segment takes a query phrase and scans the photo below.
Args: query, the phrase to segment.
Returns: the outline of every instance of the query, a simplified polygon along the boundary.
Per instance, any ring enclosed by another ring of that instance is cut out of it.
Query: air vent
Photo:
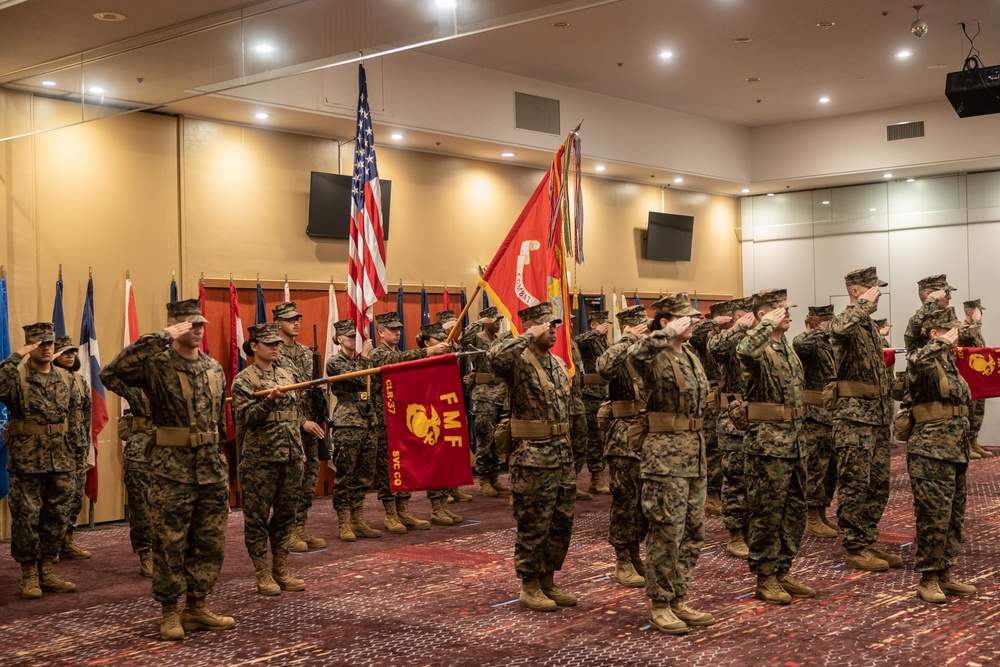
[[[560,104],[559,100],[536,96],[515,91],[515,118],[516,128],[561,136],[560,125]]]
[[[906,122],[893,124],[886,126],[887,134],[887,141],[894,141],[924,137],[924,121],[915,121],[913,122]]]

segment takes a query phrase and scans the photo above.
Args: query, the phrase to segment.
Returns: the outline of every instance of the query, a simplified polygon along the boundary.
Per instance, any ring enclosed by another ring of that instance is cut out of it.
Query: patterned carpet
[[[753,580],[744,562],[724,556],[725,532],[718,517],[708,518],[708,537],[689,597],[692,605],[714,613],[719,623],[678,638],[662,635],[648,628],[648,602],[642,590],[622,588],[609,579],[614,554],[606,542],[608,497],[579,503],[570,557],[557,581],[580,598],[580,606],[546,614],[528,612],[518,607],[511,557],[514,529],[505,500],[480,498],[452,507],[470,519],[466,524],[347,544],[334,540],[336,522],[328,499],[319,499],[310,517],[310,530],[331,540],[327,549],[291,558],[292,572],[307,580],[307,591],[266,598],[254,593],[251,565],[242,544],[241,514],[232,514],[225,567],[210,603],[214,610],[236,616],[238,626],[228,633],[191,633],[183,643],[157,641],[159,611],[127,545],[127,527],[115,526],[80,532],[77,541],[94,552],[93,560],[62,563],[60,572],[80,586],[74,594],[24,601],[17,597],[18,569],[9,556],[9,544],[0,545],[0,664],[10,667],[25,665],[387,665],[724,665],[926,665],[971,666],[1000,664],[1000,643],[994,639],[1000,612],[996,580],[1000,568],[998,510],[1000,458],[971,464],[966,541],[956,575],[980,588],[977,596],[929,606],[915,596],[913,517],[903,449],[894,452],[891,504],[882,522],[882,545],[905,559],[904,569],[867,574],[845,568],[839,541],[806,537],[793,571],[800,580],[818,589],[819,597],[783,607],[766,606],[752,598]],[[427,502],[422,493],[413,503],[417,516],[430,514]],[[370,495],[367,515],[376,518],[376,500]]]

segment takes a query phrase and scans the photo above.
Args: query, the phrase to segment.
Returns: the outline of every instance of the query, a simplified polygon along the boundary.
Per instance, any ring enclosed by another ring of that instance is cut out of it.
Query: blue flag
[[[6,359],[11,353],[11,345],[9,328],[7,283],[6,276],[0,279],[0,359]],[[7,469],[8,452],[3,442],[2,433],[9,420],[9,415],[5,404],[0,403],[0,500],[9,494],[9,479]]]
[[[588,330],[586,299],[583,295],[578,295],[578,302],[577,323],[576,330],[577,334],[582,334]]]
[[[262,287],[258,281],[256,288],[256,294],[255,317],[254,321],[255,325],[263,324],[267,322],[267,313],[266,304]]]
[[[427,292],[425,288],[422,288],[421,293],[421,326],[425,326],[431,323],[430,316],[428,298]]]
[[[469,315],[466,309],[467,303],[467,297],[465,289],[463,288],[460,293],[460,304],[461,310],[465,312],[462,322],[463,329],[469,327],[470,323]]]
[[[642,305],[641,299],[640,298],[637,292],[636,293],[634,297],[634,305]]]
[[[404,316],[404,294],[403,287],[399,286],[397,293],[397,303],[396,305],[397,315],[401,323],[405,323]],[[407,350],[406,345],[405,324],[400,329],[400,337],[398,345],[398,349],[403,351]]]
[[[170,285],[169,292],[169,302],[173,303],[178,301],[178,289],[177,285],[176,280],[172,278]]]
[[[482,309],[484,310],[490,307],[490,305],[487,293],[484,289],[482,292]]]
[[[605,294],[602,292],[600,295],[600,307],[599,309],[603,311],[607,310],[606,303]]]
[[[61,278],[56,280],[56,290],[53,308],[52,321],[54,328],[54,333],[56,338],[68,335],[67,334],[63,306],[63,282]]]

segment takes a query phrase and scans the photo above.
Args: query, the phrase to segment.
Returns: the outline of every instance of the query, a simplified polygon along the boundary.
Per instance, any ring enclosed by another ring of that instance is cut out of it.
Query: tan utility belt
[[[773,403],[763,402],[747,402],[747,415],[750,422],[789,422],[803,417],[805,412],[804,407]]]
[[[733,402],[742,400],[741,394],[728,392],[723,392],[718,394],[719,405],[720,409],[725,410]]]
[[[803,404],[818,406],[822,405],[822,390],[803,390]]]
[[[569,425],[568,421],[551,422],[546,420],[537,420],[515,419],[511,418],[510,423],[511,437],[515,439],[546,439],[554,436],[565,435],[569,434]]]
[[[133,416],[124,416],[120,419],[126,420],[128,435],[147,431],[153,428],[152,420],[148,418]]]
[[[291,409],[293,410],[278,411],[274,411],[268,414],[265,422],[272,422],[295,421],[298,419],[299,414],[297,409]]]
[[[840,398],[848,397],[872,399],[884,397],[886,393],[880,385],[856,381],[837,381],[837,391]]]
[[[155,444],[160,446],[192,448],[210,444],[219,444],[219,432],[204,432],[194,431],[189,428],[175,427],[156,427],[155,432]]]
[[[645,410],[645,402],[640,400],[634,400],[630,401],[611,401],[612,416],[615,418],[626,418],[638,416],[640,410]]]
[[[367,392],[354,392],[350,393],[334,393],[339,402],[364,401],[368,401],[369,395]]]
[[[676,413],[654,412],[650,412],[646,414],[648,421],[648,432],[653,433],[681,432],[696,431],[701,430],[704,425],[704,419]]]
[[[600,374],[596,373],[587,373],[583,375],[583,385],[607,385],[608,381],[603,378]]]
[[[497,384],[501,381],[497,376],[491,373],[480,373],[475,373],[475,385],[492,385]]]
[[[41,424],[29,419],[12,419],[8,422],[5,432],[13,436],[20,435],[51,435],[60,434],[68,432],[68,420],[55,424]]]
[[[950,403],[940,402],[919,403],[911,406],[911,412],[914,423],[921,423],[943,420],[954,416],[967,417],[969,414],[968,406],[958,406]]]
[[[717,388],[711,388],[707,396],[707,402],[709,406],[715,408],[717,411],[719,408],[720,396],[718,392]]]

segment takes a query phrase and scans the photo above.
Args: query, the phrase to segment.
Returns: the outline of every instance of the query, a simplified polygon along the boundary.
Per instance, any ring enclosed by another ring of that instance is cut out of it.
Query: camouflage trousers
[[[889,426],[876,426],[843,420],[835,420],[833,428],[834,446],[837,454],[838,500],[837,517],[844,548],[849,551],[858,551],[874,544],[878,537],[878,526],[887,503],[889,495],[890,441]]]
[[[306,523],[308,512],[313,503],[319,478],[321,463],[319,459],[319,440],[313,436],[302,433],[302,442],[306,458],[304,465],[301,483],[296,498],[296,508],[295,525],[302,525]]]
[[[89,447],[78,447],[76,453],[76,467],[73,474],[75,486],[69,508],[69,518],[67,526],[67,532],[72,533],[84,506],[83,500],[85,493],[87,474],[87,458]]]
[[[9,504],[11,515],[11,555],[18,563],[31,562],[54,557],[58,554],[66,529],[71,520],[70,511],[72,498],[76,487],[75,472],[47,473],[24,473],[9,471]]]
[[[976,400],[971,402],[970,407],[970,414],[969,418],[970,422],[971,434],[978,435],[982,427],[985,414],[986,400]]]
[[[612,495],[608,541],[616,549],[626,549],[641,544],[648,530],[648,523],[642,511],[642,491],[643,481],[640,476],[640,460],[634,458],[618,456],[609,456],[607,460],[609,471],[609,484]]]
[[[150,474],[150,517],[153,539],[152,549],[154,566],[153,596],[159,602],[172,602],[182,595],[204,598],[211,593],[223,563],[229,506],[229,483],[192,484],[174,481],[156,474]]]
[[[510,479],[513,502],[513,512],[517,527],[514,552],[514,563],[517,576],[522,580],[539,577],[551,572],[561,569],[568,550],[573,524],[576,496],[576,476],[573,464],[568,462],[557,468],[541,468],[512,465],[510,469]]]
[[[574,468],[577,476],[587,462],[588,450],[590,445],[587,424],[587,416],[584,414],[571,414],[569,419],[570,437],[574,458]]]
[[[130,533],[130,540],[133,552],[137,552],[152,548],[149,511],[149,467],[147,462],[125,459],[124,464],[124,481],[128,497],[128,509]]]
[[[584,396],[587,434],[587,442],[583,453],[583,457],[588,470],[593,474],[599,474],[605,470],[606,462],[603,454],[605,432],[598,428],[597,419],[597,412],[603,400],[599,398]]]
[[[797,554],[804,531],[807,507],[806,503],[807,465],[805,458],[781,458],[747,454],[745,466],[747,496],[749,565],[751,572],[757,575],[785,574],[790,570],[792,562]]]
[[[656,480],[643,478],[642,493],[642,511],[649,524],[646,539],[646,594],[652,601],[667,602],[686,595],[705,536],[704,513],[706,494],[706,477],[685,478],[669,477]]]
[[[724,483],[723,461],[724,455],[720,448],[717,429],[718,411],[711,406],[706,410],[703,434],[705,439],[707,468],[707,494],[721,494],[721,489]]]
[[[500,470],[501,464],[497,451],[494,438],[494,434],[501,411],[501,406],[488,402],[480,401],[475,403],[474,407],[477,448],[475,454],[475,473],[481,477]]]
[[[807,465],[808,474],[807,489],[807,502],[809,508],[827,508],[831,503],[836,489],[837,479],[837,459],[835,455],[833,443],[833,430],[831,426],[814,421],[810,419],[803,422],[803,430],[805,437],[808,456]]]
[[[376,441],[375,478],[377,492],[379,500],[384,502],[392,500],[409,500],[412,495],[408,492],[391,492],[390,475],[389,450],[385,424],[382,424],[374,427]]]
[[[287,551],[285,544],[295,524],[297,504],[297,492],[300,487],[304,468],[301,459],[293,457],[289,462],[258,461],[252,458],[244,458],[239,465],[243,490],[244,539],[250,558],[266,558],[269,539],[273,555]]]
[[[718,437],[722,458],[722,470],[723,478],[721,492],[721,498],[723,521],[727,530],[743,530],[748,526],[747,507],[747,491],[745,473],[745,457],[742,446],[743,437],[719,433]]]
[[[940,460],[909,453],[907,459],[913,497],[916,522],[916,553],[914,569],[918,572],[929,572],[946,570],[956,565],[958,553],[963,540],[963,527],[967,493],[966,480],[967,463],[958,463]]]
[[[372,483],[375,472],[375,459],[376,441],[372,430],[365,427],[339,426],[335,428],[332,435],[335,446],[334,462],[337,471],[332,492],[332,501],[335,511],[340,512],[363,508],[365,496]]]

